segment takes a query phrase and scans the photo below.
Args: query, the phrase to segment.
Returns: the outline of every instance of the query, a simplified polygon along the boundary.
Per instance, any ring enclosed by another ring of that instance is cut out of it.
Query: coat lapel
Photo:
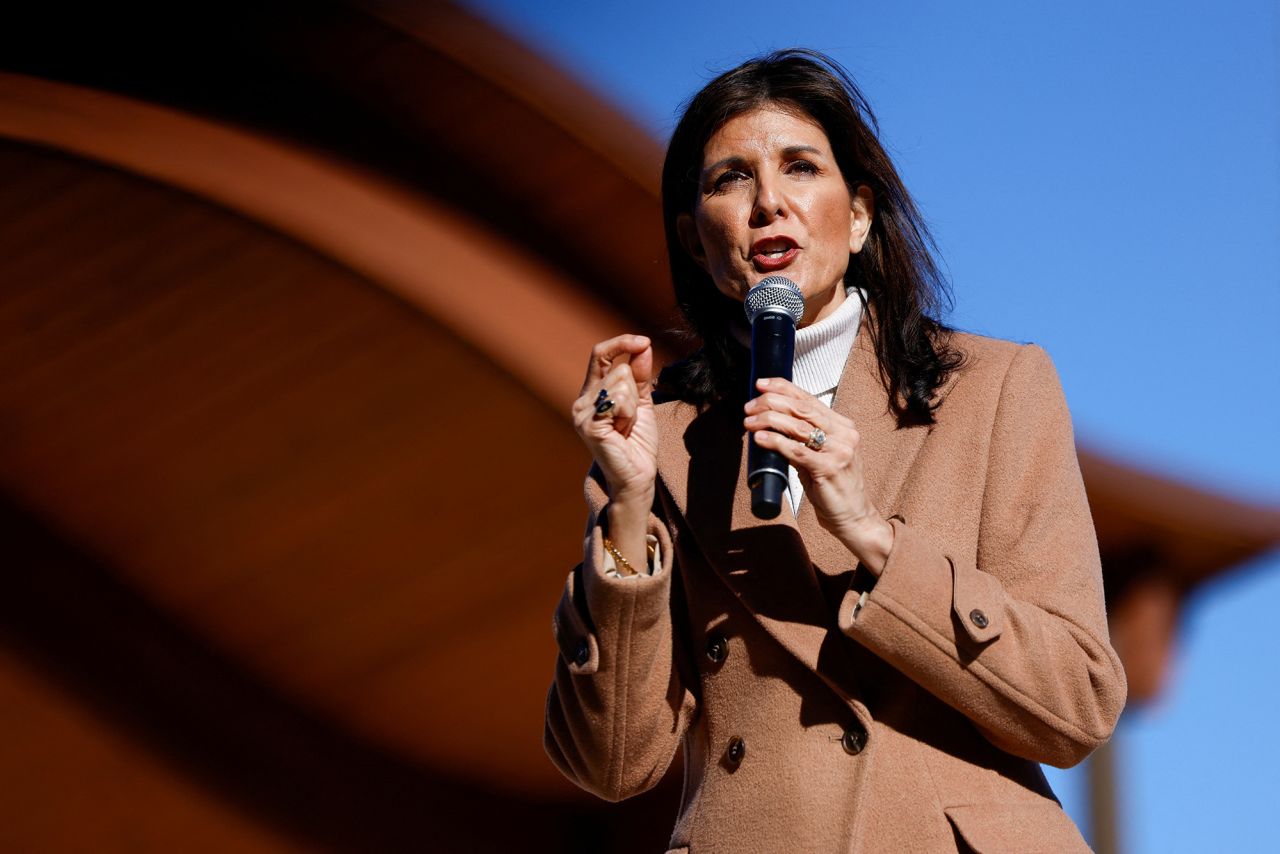
[[[832,655],[844,657],[833,631],[833,610],[821,587],[819,573],[829,580],[852,572],[855,560],[845,547],[818,524],[808,500],[803,501],[797,520],[786,507],[777,519],[767,521],[754,518],[745,481],[747,445],[740,402],[718,403],[701,412],[686,403],[672,403],[658,408],[663,437],[680,437],[680,442],[664,442],[659,454],[659,475],[705,560],[766,632],[849,703],[858,693],[850,666],[829,666]],[[862,438],[866,476],[876,507],[889,516],[926,431],[922,429],[896,430],[896,420],[887,405],[865,316],[837,388],[834,410],[852,419]]]
[[[716,404],[700,413],[682,402],[658,408],[663,417],[672,419],[661,435],[682,437],[678,447],[662,447],[659,462],[660,477],[678,512],[687,522],[686,531],[714,571],[770,636],[808,667],[818,673],[818,654],[831,622],[804,541],[787,507],[775,520],[759,520],[751,513],[749,491],[745,484],[747,441],[738,402]]]
[[[885,518],[898,512],[903,488],[928,431],[925,427],[899,428],[896,417],[890,408],[881,380],[868,320],[865,316],[837,386],[833,407],[834,411],[851,419],[860,436],[865,479],[874,505]],[[819,525],[811,502],[806,498],[801,504],[796,522],[803,541],[818,572],[826,576],[836,576],[852,571],[856,562],[845,546]]]

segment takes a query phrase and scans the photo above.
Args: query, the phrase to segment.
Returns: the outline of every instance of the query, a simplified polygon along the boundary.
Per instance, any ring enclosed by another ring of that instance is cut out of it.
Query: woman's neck
[[[844,303],[848,294],[851,289],[840,283],[826,292],[824,301],[819,302],[817,294],[806,301],[805,312],[797,328],[804,329],[814,324],[822,322],[833,315]]]

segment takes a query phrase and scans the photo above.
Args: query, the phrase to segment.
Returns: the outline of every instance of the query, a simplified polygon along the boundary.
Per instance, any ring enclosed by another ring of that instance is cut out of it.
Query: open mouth
[[[759,240],[751,246],[751,260],[754,266],[761,272],[779,269],[791,263],[798,254],[799,248],[795,241],[788,237],[780,236]]]

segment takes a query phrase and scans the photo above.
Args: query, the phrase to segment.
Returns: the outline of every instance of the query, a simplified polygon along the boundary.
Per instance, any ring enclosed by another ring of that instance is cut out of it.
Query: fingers
[[[835,474],[852,462],[853,452],[850,446],[830,439],[818,450],[810,449],[805,443],[805,439],[798,439],[767,429],[760,429],[752,433],[757,446],[779,452],[793,466],[812,477],[819,478],[828,477]]]
[[[613,400],[615,405],[608,413],[611,417],[613,429],[624,435],[628,435],[635,420],[640,394],[638,386],[635,380],[632,365],[625,363],[616,364],[605,376],[601,388],[607,392],[607,398]]]
[[[800,419],[790,414],[774,410],[766,410],[746,417],[744,425],[749,431],[756,432],[763,430],[768,430],[805,443],[816,428],[812,422]]]
[[[761,394],[746,404],[744,425],[759,446],[778,451],[793,465],[815,477],[830,476],[854,463],[861,440],[853,422],[848,418],[832,410],[815,397],[787,380],[774,378],[760,382]],[[825,441],[819,450],[807,446],[816,428],[825,433]]]
[[[772,378],[761,378],[757,380],[757,388],[761,393],[769,392],[799,399],[814,397],[787,379],[779,377]]]
[[[585,394],[589,387],[594,385],[598,387],[611,369],[619,362],[629,363],[634,361],[637,369],[636,378],[643,385],[651,384],[652,377],[652,351],[650,341],[645,335],[624,334],[601,342],[594,346],[590,356],[585,379],[580,394]]]
[[[775,412],[790,416],[798,421],[807,422],[809,426],[803,430],[802,435],[807,436],[816,426],[831,435],[842,431],[855,431],[851,420],[835,412],[812,395],[787,380],[774,378],[758,381],[763,393],[747,403],[743,411],[749,416],[757,416],[767,412]]]
[[[633,353],[630,363],[637,389],[641,398],[646,399],[652,394],[654,375],[654,355],[648,339],[642,336],[635,336],[645,342],[645,346],[637,353]]]
[[[642,495],[647,487],[650,498],[654,477],[657,431],[652,419],[652,386],[654,362],[650,340],[646,336],[626,334],[603,341],[593,347],[582,387],[571,408],[575,429],[602,470],[610,492],[615,498],[622,494]]]
[[[641,398],[631,365],[625,362],[616,363],[598,382],[589,383],[574,404],[573,413],[575,424],[581,434],[599,439],[616,430],[624,435],[628,433],[635,420],[637,409]],[[613,401],[613,406],[606,411],[607,417],[601,417],[597,407],[605,400]]]

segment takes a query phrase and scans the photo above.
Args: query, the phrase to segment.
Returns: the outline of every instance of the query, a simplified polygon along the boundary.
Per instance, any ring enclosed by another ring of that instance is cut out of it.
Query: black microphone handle
[[[768,311],[758,315],[752,325],[751,370],[749,400],[760,394],[755,382],[761,378],[782,378],[791,380],[794,354],[795,323],[789,315],[780,312]],[[748,484],[750,488],[752,513],[759,519],[774,519],[780,514],[783,497],[788,485],[788,461],[778,452],[757,446],[751,433],[748,451]]]

